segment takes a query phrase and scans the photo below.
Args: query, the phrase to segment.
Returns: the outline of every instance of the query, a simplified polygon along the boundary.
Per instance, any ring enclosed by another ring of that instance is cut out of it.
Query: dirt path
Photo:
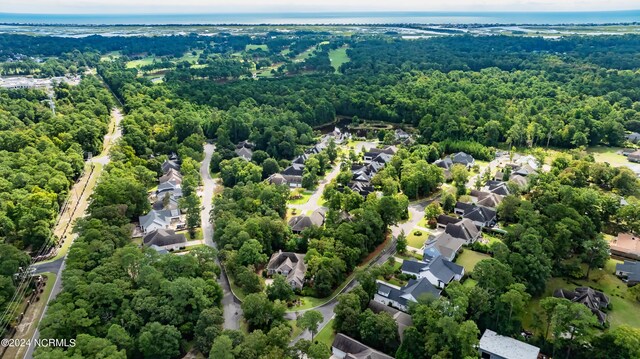
[[[46,291],[37,303],[31,306],[20,326],[18,326],[14,339],[20,339],[39,338],[37,327],[46,312],[49,303],[62,289],[61,275],[65,265],[66,255],[76,235],[71,235],[72,226],[77,219],[85,216],[90,197],[101,174],[104,166],[109,163],[110,159],[108,154],[113,145],[120,137],[122,133],[120,127],[123,116],[119,109],[115,108],[111,112],[112,117],[109,127],[109,132],[105,135],[103,149],[100,154],[87,161],[85,172],[70,190],[70,196],[60,215],[60,219],[54,228],[54,234],[62,239],[55,257],[48,261],[38,263],[34,266],[37,272],[39,266],[46,266],[52,272],[56,274],[55,281],[46,285],[53,286],[50,291]],[[31,358],[35,347],[29,346],[9,348],[3,358]],[[58,263],[58,268],[52,265]]]

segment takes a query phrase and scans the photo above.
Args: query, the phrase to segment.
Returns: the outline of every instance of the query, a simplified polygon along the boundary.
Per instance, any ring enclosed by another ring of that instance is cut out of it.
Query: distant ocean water
[[[125,14],[121,15],[103,14],[88,15],[38,14],[22,14],[0,13],[0,23],[43,24],[103,25],[130,24],[235,24],[367,24],[410,23],[433,24],[463,24],[467,23],[486,24],[591,24],[640,22],[640,9],[630,11],[586,12],[340,12],[300,13],[234,13],[190,14]]]

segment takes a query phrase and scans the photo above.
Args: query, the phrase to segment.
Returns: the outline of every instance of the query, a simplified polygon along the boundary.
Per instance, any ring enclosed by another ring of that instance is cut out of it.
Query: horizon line
[[[518,14],[533,13],[539,14],[552,13],[602,13],[625,12],[631,12],[640,11],[640,7],[636,9],[598,10],[551,10],[529,11],[507,10],[351,10],[347,11],[335,10],[319,10],[315,11],[311,10],[281,11],[230,11],[208,12],[196,12],[195,8],[192,12],[178,12],[174,11],[160,12],[78,12],[71,13],[59,12],[4,12],[0,11],[0,15],[46,15],[69,16],[133,16],[176,15],[236,15],[243,14],[250,15],[267,14],[271,15],[282,14],[332,14],[377,13],[375,14],[414,13],[451,14],[455,13],[459,14],[504,13]]]

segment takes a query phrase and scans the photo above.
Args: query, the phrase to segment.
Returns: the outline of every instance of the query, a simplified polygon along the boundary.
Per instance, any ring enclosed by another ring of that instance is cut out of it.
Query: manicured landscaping
[[[458,256],[455,260],[455,263],[462,265],[465,269],[465,274],[471,274],[477,263],[484,259],[492,258],[489,255],[471,250],[465,248]]]
[[[330,348],[332,347],[332,344],[335,338],[336,334],[333,329],[333,325],[334,319],[331,319],[323,329],[315,336],[314,340],[320,342],[324,343],[326,345]]]
[[[154,56],[148,56],[141,59],[135,60],[130,61],[126,63],[126,68],[137,68],[148,65],[152,64],[155,58]]]
[[[289,200],[290,205],[291,204],[297,205],[306,204],[309,200],[309,199],[313,193],[312,191],[305,191],[301,193],[297,194],[301,197],[293,199],[291,198],[295,196],[293,190]]]
[[[552,278],[547,282],[547,286],[543,295],[537,298],[533,298],[528,306],[529,309],[523,319],[523,326],[528,329],[533,329],[534,317],[542,319],[538,314],[541,309],[539,303],[541,299],[552,296],[554,291],[560,288],[572,290],[580,286],[587,286],[603,292],[611,299],[611,309],[607,311],[608,321],[612,329],[624,324],[635,327],[640,327],[640,303],[629,296],[627,285],[614,275],[615,267],[616,263],[620,263],[620,261],[610,259],[602,270],[596,269],[591,271],[589,280],[581,279],[577,280],[561,278]]]
[[[407,239],[408,245],[411,247],[417,248],[421,248],[429,236],[429,233],[425,231],[419,230],[414,230],[416,229],[412,230],[410,234],[408,234]]]
[[[331,63],[331,65],[335,68],[335,72],[339,74],[339,69],[341,65],[345,63],[350,61],[349,57],[347,54],[347,49],[346,47],[342,47],[337,49],[329,51],[329,56]]]

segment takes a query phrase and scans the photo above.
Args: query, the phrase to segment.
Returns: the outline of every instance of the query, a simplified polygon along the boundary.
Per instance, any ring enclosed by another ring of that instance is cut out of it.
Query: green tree
[[[321,323],[324,318],[320,312],[316,310],[310,310],[305,312],[297,319],[297,323],[298,327],[304,330],[309,330],[311,335],[311,340],[313,341],[314,336],[318,329],[319,324]]]
[[[457,196],[464,195],[466,192],[466,185],[468,181],[469,177],[469,171],[464,165],[458,164],[454,164],[450,171],[457,190]]]
[[[181,336],[179,331],[174,326],[168,325],[163,325],[157,322],[151,322],[144,326],[138,339],[139,348],[145,358],[150,358],[167,359],[175,357],[180,354],[180,344]]]
[[[271,285],[267,286],[266,292],[268,297],[271,301],[280,300],[284,302],[288,302],[291,301],[294,295],[294,292],[290,284],[287,282],[285,277],[281,275],[274,276],[273,281]]]
[[[398,235],[396,243],[396,251],[399,253],[405,253],[408,245],[408,241],[406,236],[404,232],[404,230],[403,229],[399,235]]]
[[[584,252],[582,256],[583,262],[587,263],[587,271],[584,278],[588,279],[590,274],[591,269],[596,268],[602,268],[606,263],[610,257],[609,253],[610,249],[608,242],[599,234],[595,239],[583,242],[583,246]]]
[[[210,349],[212,344],[222,331],[222,327],[224,320],[222,310],[218,308],[209,308],[211,309],[206,309],[201,312],[195,327],[194,330],[195,338],[195,347],[202,353],[207,354]]]
[[[226,335],[219,335],[215,340],[212,345],[210,349],[209,359],[234,359],[235,357],[233,350],[233,343],[231,339]]]

